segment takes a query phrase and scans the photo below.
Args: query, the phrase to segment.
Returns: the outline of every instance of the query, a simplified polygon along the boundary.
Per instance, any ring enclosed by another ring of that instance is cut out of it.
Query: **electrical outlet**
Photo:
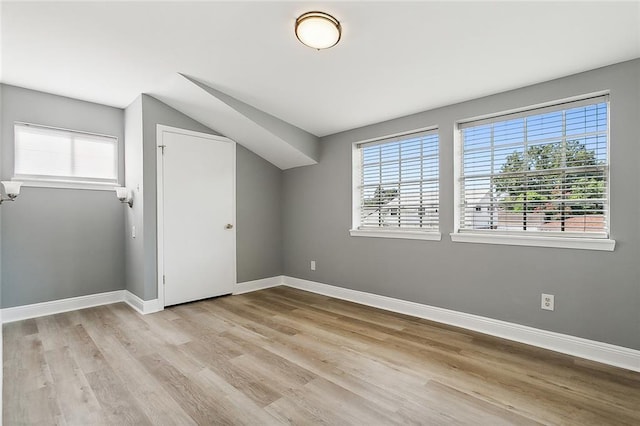
[[[541,297],[541,309],[546,310],[554,311],[554,295],[548,294],[542,294]]]
[[[316,261],[312,260],[310,263],[310,269],[313,271],[317,270],[316,269]]]

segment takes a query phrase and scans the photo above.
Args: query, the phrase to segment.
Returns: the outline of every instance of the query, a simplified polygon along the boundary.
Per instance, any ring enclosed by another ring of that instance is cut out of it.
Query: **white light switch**
[[[310,269],[313,271],[317,270],[316,269],[316,263],[313,259],[310,263]]]

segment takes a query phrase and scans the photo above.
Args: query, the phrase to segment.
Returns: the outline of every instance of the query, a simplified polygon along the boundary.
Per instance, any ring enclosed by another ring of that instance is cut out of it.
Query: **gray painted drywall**
[[[2,240],[1,235],[1,226],[2,220],[1,207],[0,209],[0,308],[2,305],[2,300],[1,295],[2,284],[1,276],[2,278],[1,257]],[[3,92],[4,88],[2,84],[0,84],[0,125],[2,125],[3,113]],[[0,149],[0,177],[2,174],[2,170],[1,166],[2,162],[2,158],[1,147]],[[4,137],[1,130],[0,133],[0,148],[4,141]],[[0,345],[2,345],[2,327],[0,327]],[[0,364],[2,363],[2,359],[0,357]],[[0,379],[0,389],[2,384]],[[2,371],[0,371],[0,376],[2,375]],[[2,322],[0,317],[0,323]],[[1,400],[0,402],[0,408],[1,406]]]
[[[236,234],[237,244],[237,282],[243,282],[276,276],[282,274],[282,179],[282,171],[278,168],[237,143],[236,162],[236,215],[237,229]]]
[[[126,167],[126,186],[134,191],[134,204],[132,210],[116,201],[114,192],[26,187],[17,202],[3,205],[5,213],[0,227],[3,238],[2,266],[3,308],[121,289],[125,288],[145,300],[156,298],[156,125],[161,124],[213,134],[217,133],[148,95],[141,95],[124,111],[119,109],[10,86],[2,86],[2,134],[1,166],[3,179],[10,179],[13,168],[13,121],[23,121],[46,125],[116,135],[120,142],[120,156],[126,160],[120,170],[121,182]],[[281,225],[280,205],[281,171],[239,145],[237,150],[238,256],[238,279],[245,281],[282,274]],[[132,228],[136,225],[136,239],[132,238]]]
[[[2,305],[2,300],[1,296],[2,290],[2,279],[1,256],[2,240],[1,225],[2,221],[1,208],[0,209],[0,308]],[[0,395],[2,395],[3,389],[3,378],[4,380],[3,371],[3,357],[0,357]],[[0,84],[0,126],[2,125],[3,109],[2,107],[3,103],[3,86],[4,85]],[[0,353],[3,353],[3,328],[4,327],[0,326]],[[3,145],[4,138],[0,130],[0,147]],[[4,412],[2,410],[3,405],[2,398],[0,398],[0,412]],[[0,176],[2,172],[1,169],[1,148],[0,151]],[[2,315],[0,310],[0,323],[2,323]]]
[[[640,158],[640,59],[524,88],[412,115],[323,138],[320,164],[285,171],[283,181],[283,238],[285,275],[479,315],[640,350],[640,200],[638,162]],[[524,107],[610,89],[611,236],[618,241],[614,252],[460,243],[451,243],[449,233],[453,231],[454,201],[454,128],[457,120]],[[440,203],[442,242],[350,237],[348,231],[351,226],[351,147],[354,142],[433,125],[439,125],[441,161]],[[552,312],[540,310],[540,296],[542,292],[555,294],[556,310]],[[317,260],[317,271],[310,271],[309,260]]]
[[[157,224],[156,145],[156,126],[160,124],[211,134],[217,133],[161,102],[151,96],[143,94],[131,105],[127,108],[127,132],[134,136],[131,149],[136,152],[136,157],[127,162],[127,175],[131,174],[132,184],[137,183],[134,194],[134,206],[129,213],[130,217],[127,226],[126,234],[128,251],[127,262],[131,270],[127,275],[126,288],[144,300],[151,300],[157,298]],[[130,225],[136,224],[136,241],[133,242]]]
[[[240,282],[273,276],[282,274],[280,197],[281,181],[281,171],[266,161],[256,156],[244,148],[237,145],[237,189],[236,198],[238,213],[236,226],[237,230],[237,277]],[[135,221],[140,224],[137,230],[137,238],[141,239],[143,243],[131,244],[131,252],[127,254],[129,262],[133,263],[142,258],[142,270],[127,276],[137,282],[127,282],[127,288],[145,301],[157,298],[157,252],[156,163],[156,129],[159,124],[200,132],[219,135],[217,132],[192,119],[149,95],[141,95],[143,153],[142,158],[142,167],[138,164],[130,165],[136,173],[142,170],[144,181],[136,195],[132,212]],[[277,197],[268,203],[263,204],[265,197]],[[126,109],[134,116],[139,113],[131,109],[135,104]],[[130,122],[138,126],[137,118],[132,118]],[[135,210],[142,202],[144,206],[141,210]],[[127,238],[131,239],[130,229],[127,229]],[[136,263],[133,267],[138,269],[141,265]],[[127,175],[130,166],[128,162]]]
[[[125,109],[125,186],[133,193],[133,208],[124,207],[125,223],[124,237],[125,241],[125,259],[126,289],[142,298],[144,294],[144,250],[143,237],[144,233],[143,220],[144,203],[142,202],[143,180],[143,139],[142,116],[142,96],[138,96],[134,102]],[[134,226],[136,238],[133,238]]]
[[[3,204],[1,229],[2,239],[1,269],[2,279],[2,308],[123,289],[125,281],[124,271],[125,266],[122,206],[118,203],[113,191],[101,191],[24,187],[16,202]],[[120,156],[124,156],[122,147],[124,124],[123,110],[7,85],[3,85],[2,110],[2,179],[10,179],[13,172],[13,122],[19,121],[117,136],[120,144]],[[125,172],[121,167],[120,176]]]

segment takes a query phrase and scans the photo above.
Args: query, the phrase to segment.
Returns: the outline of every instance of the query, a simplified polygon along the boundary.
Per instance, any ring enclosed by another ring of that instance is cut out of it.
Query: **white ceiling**
[[[177,72],[195,77],[206,84],[319,137],[340,131],[640,57],[640,2],[631,2],[387,2],[216,2],[176,3],[160,2],[62,3],[2,2],[2,57],[1,82],[120,107],[127,107],[140,93],[164,93]],[[335,48],[318,52],[299,44],[293,33],[294,19],[303,12],[319,9],[332,14],[343,24],[343,39]]]

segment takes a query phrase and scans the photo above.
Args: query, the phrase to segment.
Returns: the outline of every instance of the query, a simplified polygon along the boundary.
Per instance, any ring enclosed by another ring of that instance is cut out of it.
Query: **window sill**
[[[613,251],[615,247],[615,240],[602,238],[578,238],[556,237],[511,235],[499,234],[492,235],[486,234],[462,233],[451,233],[450,236],[453,242],[490,244],[525,246],[561,248],[592,250],[609,251]]]
[[[22,182],[22,187],[37,187],[44,188],[67,189],[92,190],[113,191],[120,186],[119,184],[109,183],[90,183],[66,181],[54,181],[42,180],[24,179],[17,177],[15,177],[10,180]]]
[[[380,230],[367,230],[351,229],[349,232],[352,237],[367,237],[384,238],[403,239],[422,240],[441,241],[441,233],[437,232],[411,231],[402,231]]]

